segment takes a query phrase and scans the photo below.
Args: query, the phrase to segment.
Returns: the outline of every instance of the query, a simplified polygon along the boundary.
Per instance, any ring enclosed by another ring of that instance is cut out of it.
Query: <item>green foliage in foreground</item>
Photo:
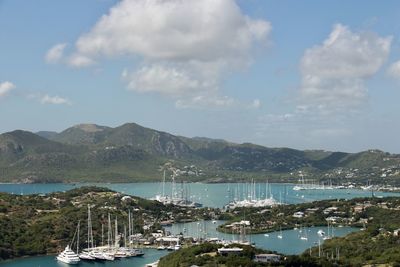
[[[379,207],[371,207],[361,214],[362,217],[371,219],[365,231],[355,232],[347,236],[326,241],[323,245],[322,250],[323,257],[331,258],[333,253],[335,256],[338,249],[340,256],[340,264],[348,266],[363,266],[367,264],[389,264],[395,266],[400,266],[400,236],[394,236],[393,231],[400,228],[400,210],[377,208]],[[317,255],[318,248],[314,248],[312,254]]]
[[[120,224],[119,232],[123,232],[122,223],[127,225],[128,210],[133,211],[133,224],[134,232],[146,234],[143,228],[144,221],[158,222],[174,218],[183,220],[204,218],[204,209],[193,210],[188,208],[181,208],[170,205],[166,206],[160,203],[135,197],[122,201],[121,199],[124,195],[104,188],[90,187],[83,187],[62,193],[54,193],[47,195],[28,195],[24,196],[0,193],[0,260],[31,255],[51,254],[61,250],[70,242],[75,231],[78,221],[81,221],[81,231],[80,248],[86,248],[86,241],[87,205],[91,204],[94,240],[97,245],[101,245],[101,225],[107,225],[108,213],[113,220],[117,217]],[[155,223],[148,233],[160,228],[159,224]]]
[[[206,267],[250,267],[273,266],[285,266],[289,267],[303,266],[312,267],[327,266],[325,267],[335,266],[335,264],[329,262],[324,259],[318,259],[312,258],[306,255],[282,257],[281,261],[276,263],[257,263],[253,261],[255,254],[270,253],[272,252],[259,249],[251,246],[235,245],[231,245],[231,246],[243,248],[243,252],[239,255],[222,256],[217,253],[218,248],[222,247],[222,245],[206,243],[179,250],[162,258],[159,263],[158,267],[186,267],[194,265]]]

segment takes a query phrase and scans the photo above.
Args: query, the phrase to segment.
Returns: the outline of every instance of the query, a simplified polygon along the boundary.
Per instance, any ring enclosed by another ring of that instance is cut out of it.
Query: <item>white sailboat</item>
[[[308,239],[307,232],[305,228],[303,227],[302,235],[300,237],[301,240],[307,241]]]
[[[78,264],[80,261],[80,259],[78,255],[79,249],[79,232],[80,222],[78,222],[78,225],[73,237],[71,244],[73,244],[76,235],[76,233],[78,237],[77,239],[77,254],[72,250],[70,246],[71,245],[67,245],[65,249],[56,257],[57,260],[67,264]]]
[[[283,239],[283,236],[281,226],[280,228],[280,232],[277,236],[278,239]]]
[[[87,228],[88,226],[87,239],[87,249],[86,251],[82,251],[79,255],[79,258],[83,260],[96,260],[96,259],[93,254],[92,256],[90,251],[93,247],[93,237],[92,226],[90,209],[90,205],[88,205],[88,221]]]

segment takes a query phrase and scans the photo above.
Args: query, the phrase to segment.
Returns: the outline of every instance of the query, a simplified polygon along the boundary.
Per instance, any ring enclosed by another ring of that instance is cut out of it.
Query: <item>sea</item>
[[[253,192],[256,198],[263,198],[272,196],[277,201],[288,204],[295,204],[327,199],[348,199],[362,197],[371,197],[373,194],[375,197],[396,196],[400,196],[400,193],[390,192],[372,192],[367,190],[355,189],[336,189],[314,190],[303,190],[297,191],[293,190],[295,184],[272,183],[257,183],[253,185],[250,183],[215,183],[211,184],[203,183],[189,183],[181,184],[177,183],[175,186],[178,195],[187,196],[193,201],[200,203],[207,207],[221,208],[235,199],[242,199],[248,196]],[[162,194],[163,187],[161,183],[79,183],[73,184],[53,183],[48,184],[0,184],[0,192],[5,192],[22,195],[27,194],[43,194],[60,191],[65,191],[84,186],[95,186],[104,187],[126,194],[133,195],[145,198],[151,198],[158,194]],[[173,187],[171,183],[165,183],[164,193],[171,196]]]
[[[207,207],[221,208],[234,199],[240,199],[251,195],[257,198],[273,197],[278,201],[288,204],[302,203],[326,199],[347,199],[373,196],[377,197],[394,196],[400,196],[400,193],[378,192],[373,192],[357,189],[302,190],[298,191],[293,190],[294,184],[240,183],[207,184],[202,183],[192,183],[188,184],[176,184],[177,191],[194,201],[202,204]],[[56,184],[0,184],[0,191],[19,195],[32,194],[43,194],[60,191],[65,191],[84,186],[96,186],[105,187],[126,194],[147,198],[153,197],[157,194],[162,194],[163,189],[165,194],[171,195],[173,185],[167,182],[164,187],[159,183],[87,183],[65,184],[58,183]],[[328,234],[328,227],[307,227],[309,228],[287,230],[280,232],[274,232],[266,234],[256,234],[248,235],[247,239],[256,245],[257,247],[286,254],[300,254],[309,248],[323,243],[323,239],[316,233],[320,230]],[[200,237],[216,237],[227,240],[238,240],[239,236],[235,235],[217,232],[216,228],[224,221],[202,221],[196,222],[175,224],[165,229],[176,234],[182,233],[187,236]],[[117,260],[113,262],[92,263],[82,262],[78,266],[95,266],[142,267],[157,260],[168,253],[167,251],[160,251],[153,249],[146,249],[144,257],[140,257]],[[1,267],[37,267],[68,266],[56,261],[54,256],[38,256],[0,262]],[[333,232],[334,236],[343,236],[360,229],[349,227],[334,227]],[[300,236],[307,236],[307,240],[302,240]],[[282,234],[282,239],[278,238],[278,234]]]

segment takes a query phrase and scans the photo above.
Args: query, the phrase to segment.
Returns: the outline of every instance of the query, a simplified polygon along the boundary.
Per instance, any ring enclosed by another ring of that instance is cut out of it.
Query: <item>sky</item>
[[[271,147],[284,147],[354,152],[370,149],[377,149],[400,154],[400,41],[400,2],[394,1],[351,0],[347,1],[231,0],[36,0],[0,0],[0,133],[21,129],[32,131],[60,131],[79,123],[92,123],[114,127],[131,121],[147,127],[189,137],[200,136],[225,139],[237,143],[249,142]]]

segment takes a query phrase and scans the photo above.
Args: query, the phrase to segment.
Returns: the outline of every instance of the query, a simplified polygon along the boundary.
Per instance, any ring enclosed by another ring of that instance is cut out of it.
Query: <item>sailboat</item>
[[[333,227],[329,222],[328,220],[328,225],[327,236],[326,234],[323,238],[323,240],[327,240],[332,238],[333,236]]]
[[[307,241],[308,240],[306,228],[305,230],[304,226],[303,229],[302,233],[303,233],[300,237],[301,240],[303,240]]]
[[[115,258],[115,253],[113,253],[111,245],[112,239],[112,232],[111,221],[110,214],[108,214],[108,242],[107,251],[103,253],[103,255],[106,260],[113,261]]]
[[[76,235],[76,233],[78,237],[77,240],[77,253],[74,252],[71,248],[69,244],[66,247],[56,258],[57,260],[67,264],[78,264],[80,261],[80,259],[78,255],[79,249],[79,235],[80,221],[78,221],[77,229],[76,230],[73,237],[72,241],[71,242],[71,246],[73,243]]]
[[[277,235],[278,240],[279,239],[283,239],[283,236],[281,226],[280,228],[280,234]]]
[[[91,219],[90,206],[89,204],[88,207],[88,223],[87,228],[88,226],[87,241],[87,250],[82,251],[79,255],[79,258],[83,260],[96,260],[96,259],[93,254],[92,256],[90,251],[92,247],[93,249],[93,236]]]

